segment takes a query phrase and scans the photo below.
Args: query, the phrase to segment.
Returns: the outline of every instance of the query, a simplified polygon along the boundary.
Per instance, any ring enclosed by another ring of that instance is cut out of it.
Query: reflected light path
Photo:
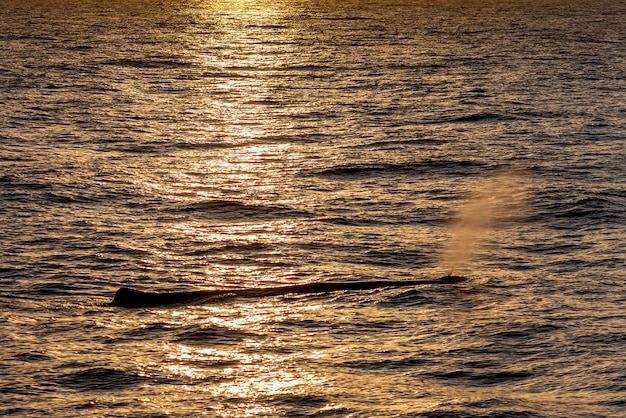
[[[357,395],[364,392],[370,394],[367,401],[380,410],[388,407],[390,411],[425,409],[432,407],[453,395],[463,399],[467,392],[451,393],[449,386],[420,383],[405,373],[378,373],[373,369],[363,375],[364,370],[351,369],[350,364],[367,358],[374,352],[388,353],[390,363],[394,360],[393,353],[401,353],[407,341],[395,339],[380,340],[377,333],[366,335],[352,331],[363,326],[373,326],[397,319],[397,314],[376,307],[338,308],[329,309],[323,304],[316,304],[305,298],[294,297],[288,304],[275,304],[281,299],[252,303],[230,303],[165,310],[155,310],[146,319],[146,326],[165,324],[165,329],[177,330],[178,340],[167,338],[160,344],[155,341],[150,351],[156,360],[139,366],[147,376],[190,382],[182,386],[171,386],[160,399],[145,400],[159,406],[160,410],[174,412],[178,399],[188,399],[199,396],[213,399],[210,410],[216,415],[224,417],[277,415],[282,412],[274,408],[275,401],[286,402],[293,398],[294,404],[311,403],[320,412],[339,412],[365,401]],[[395,325],[400,328],[409,324],[418,324],[427,318],[447,315],[432,307],[432,311],[410,312],[417,316]],[[423,344],[421,348],[443,353],[448,352],[451,341],[436,341],[431,344]],[[396,392],[397,398],[393,403],[377,396],[388,391]],[[286,331],[285,324],[301,323],[307,325]],[[338,344],[328,345],[330,335],[337,340]]]
[[[277,413],[267,401],[275,398],[305,396],[317,387],[320,391],[330,381],[310,368],[302,365],[323,360],[328,355],[321,350],[300,351],[292,349],[294,337],[304,340],[314,338],[311,334],[280,336],[277,329],[284,320],[297,320],[307,313],[321,310],[321,305],[275,306],[271,303],[231,304],[203,307],[195,309],[154,311],[162,322],[173,328],[192,323],[204,331],[187,336],[188,342],[182,343],[169,341],[154,347],[154,351],[162,351],[163,360],[144,366],[146,375],[161,375],[194,382],[205,381],[209,384],[201,391],[217,400],[210,408],[219,416],[225,417],[271,415]],[[176,390],[164,397],[166,401],[160,400],[164,410],[179,397],[188,398],[199,390],[198,384],[182,387],[183,393]],[[207,347],[205,339],[210,335],[214,340],[211,347]],[[261,335],[274,335],[269,338],[257,338]],[[193,344],[196,337],[198,345]]]
[[[187,278],[203,287],[258,286],[264,283],[288,282],[297,278],[297,258],[280,254],[275,245],[291,242],[302,227],[297,219],[279,219],[275,214],[287,207],[301,207],[296,193],[290,193],[285,174],[293,173],[300,157],[282,136],[293,127],[286,115],[298,109],[283,106],[273,90],[286,59],[293,59],[293,42],[281,30],[281,17],[295,12],[274,1],[220,1],[206,3],[206,14],[198,16],[210,24],[211,36],[197,34],[195,51],[207,51],[188,59],[200,63],[206,74],[221,74],[194,88],[202,90],[202,103],[190,103],[189,117],[180,123],[192,123],[197,133],[179,154],[176,166],[170,168],[167,177],[170,181],[153,184],[153,191],[181,204],[182,211],[193,213],[195,220],[184,219],[170,224],[169,233],[176,238],[179,247],[164,250],[172,260],[186,261],[184,276],[192,268],[197,277]],[[327,379],[298,365],[313,353],[292,352],[290,344],[279,337],[255,339],[255,328],[278,324],[284,317],[298,315],[280,307],[258,303],[159,313],[182,325],[191,324],[204,330],[188,339],[211,337],[217,339],[212,345],[167,342],[162,345],[164,365],[154,364],[155,372],[193,381],[206,380],[212,383],[205,388],[216,399],[222,400],[211,408],[221,416],[246,416],[271,415],[276,412],[266,400],[281,396],[297,396],[325,383]],[[277,31],[267,31],[273,25]],[[318,308],[299,306],[307,310]]]

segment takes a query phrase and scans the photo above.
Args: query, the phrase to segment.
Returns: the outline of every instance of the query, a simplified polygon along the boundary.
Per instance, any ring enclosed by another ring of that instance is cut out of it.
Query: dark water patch
[[[527,350],[531,351],[545,343],[553,335],[559,334],[568,330],[567,326],[548,324],[516,324],[510,323],[506,325],[508,329],[496,331],[488,334],[490,339],[496,344],[501,344],[506,345],[515,344],[521,351]]]
[[[155,323],[144,326],[128,330],[124,333],[123,339],[142,339],[149,338],[153,339],[162,337],[177,342],[189,345],[198,345],[202,346],[211,345],[236,343],[249,338],[258,338],[257,334],[247,331],[242,331],[214,325],[196,325],[180,326],[176,324],[160,323]]]
[[[35,296],[55,296],[62,295],[66,296],[71,295],[75,295],[80,289],[80,287],[66,282],[48,282],[46,283],[36,283],[31,286],[29,293]]]
[[[288,318],[270,322],[268,323],[272,325],[286,330],[296,328],[301,328],[309,330],[318,330],[328,329],[332,325],[327,322],[314,319],[298,318]]]
[[[21,353],[14,356],[15,359],[18,360],[26,362],[35,362],[51,360],[54,358],[42,353],[32,352],[28,352],[26,353]]]
[[[432,371],[423,374],[436,379],[451,381],[459,380],[459,384],[466,384],[469,382],[475,382],[488,385],[505,383],[510,382],[516,382],[527,379],[533,376],[533,373],[526,371],[503,371],[481,372],[477,370],[467,369],[462,370],[444,371]]]
[[[299,263],[270,259],[274,255],[260,254],[248,255],[225,257],[220,257],[218,261],[220,264],[232,266],[246,266],[255,265],[261,267],[275,268],[278,267],[296,267],[300,265]]]
[[[338,112],[330,110],[318,111],[313,110],[311,111],[305,111],[298,113],[289,115],[289,118],[297,120],[310,121],[317,124],[320,119],[325,120],[329,120],[338,118],[341,116]]]
[[[209,201],[198,202],[184,205],[171,209],[171,212],[186,214],[201,214],[209,217],[220,218],[287,218],[295,217],[308,216],[311,214],[306,212],[297,210],[286,206],[267,205],[259,204],[249,204],[237,201],[223,200],[211,200]]]
[[[281,394],[272,396],[266,399],[269,403],[276,404],[284,407],[284,405],[292,405],[296,408],[318,407],[325,405],[331,401],[326,397],[310,393],[308,394]]]
[[[31,161],[31,159],[27,157],[22,155],[18,155],[15,153],[12,154],[0,155],[0,162],[2,161],[15,162],[22,162]],[[0,138],[0,140],[4,140],[4,138]]]
[[[191,326],[185,327],[181,330],[177,330],[173,341],[191,345],[198,345],[203,346],[221,344],[228,344],[241,341],[248,338],[257,337],[254,333],[246,331],[241,331],[213,325],[207,325],[197,326]]]
[[[77,51],[86,51],[95,49],[96,47],[92,45],[75,45],[73,46],[68,46],[67,48],[68,50]]]
[[[121,254],[141,256],[151,253],[149,251],[141,249],[122,246],[115,244],[106,244],[98,248],[100,253],[117,254]]]
[[[494,334],[493,337],[497,338],[508,339],[526,339],[531,338],[535,335],[532,331],[528,330],[509,330],[500,332]]]
[[[293,132],[294,133],[282,134],[273,134],[265,135],[257,141],[246,142],[246,144],[262,145],[266,145],[269,143],[279,143],[300,144],[317,143],[328,139],[331,135],[324,133],[316,132],[312,132],[300,134]]]
[[[455,123],[482,122],[505,121],[514,120],[519,119],[511,115],[507,115],[495,113],[484,112],[480,112],[454,117],[448,118],[444,118],[440,120],[422,122],[428,124]]]
[[[217,79],[221,79],[223,78],[231,80],[232,79],[243,79],[252,78],[253,76],[245,73],[237,72],[243,70],[241,68],[233,67],[225,67],[224,71],[220,70],[205,71],[199,74],[197,78]]]
[[[201,150],[222,149],[235,148],[238,144],[222,141],[212,141],[208,142],[204,142],[179,142],[173,145],[173,147],[184,150]]]
[[[610,400],[606,401],[597,402],[598,405],[617,406],[626,406],[626,396],[625,398],[617,399]]]
[[[181,416],[168,412],[164,413],[136,410],[138,406],[137,399],[130,399],[126,401],[112,399],[107,401],[102,398],[89,399],[89,400],[82,398],[83,402],[76,404],[71,404],[66,408],[70,411],[67,415],[62,415],[63,409],[58,411],[59,416],[75,416],[75,415],[92,417],[96,416],[109,417],[140,418],[170,418],[173,416]],[[106,411],[106,413],[100,413],[100,411]],[[123,412],[116,412],[117,411],[125,411]]]
[[[620,217],[626,210],[626,206],[623,201],[621,203],[609,198],[593,197],[584,197],[573,201],[562,204],[560,208],[557,208],[553,216],[565,218],[575,218],[586,217],[603,220],[607,217],[612,216],[616,216]]]
[[[334,225],[349,226],[364,226],[387,225],[396,225],[396,222],[389,220],[389,221],[378,219],[359,218],[337,217],[329,217],[325,218],[315,219],[320,222]]]
[[[30,270],[28,269],[16,267],[0,267],[0,278],[11,278],[24,277],[24,276],[29,274]]]
[[[249,65],[251,66],[241,65],[227,65],[223,67],[223,70],[236,72],[239,74],[229,74],[229,78],[231,75],[235,78],[240,77],[246,78],[252,76],[252,74],[245,74],[248,73],[266,73],[270,68],[263,66]]]
[[[166,144],[162,144],[157,142],[153,143],[146,143],[130,144],[125,140],[119,140],[121,141],[113,140],[121,145],[113,147],[112,148],[116,151],[123,153],[134,154],[144,154],[146,155],[155,154],[162,155],[164,148],[168,148]]]
[[[468,377],[472,380],[481,382],[481,384],[497,384],[512,381],[517,381],[526,379],[535,375],[531,372],[523,371],[500,371],[502,372],[480,373],[473,373]]]
[[[316,17],[310,16],[311,19],[325,21],[359,21],[370,20],[374,19],[370,17],[358,16],[340,16],[336,17],[332,16],[324,16]]]
[[[492,369],[494,368],[503,367],[501,363],[495,361],[487,360],[479,359],[481,360],[472,360],[464,361],[460,364],[465,367],[472,370],[477,369]]]
[[[75,204],[90,204],[99,202],[99,199],[94,196],[81,195],[76,193],[65,193],[53,192],[49,192],[42,195],[42,198],[46,201],[52,203],[64,205]]]
[[[440,407],[438,410],[414,414],[411,414],[410,417],[419,418],[543,418],[548,416],[536,412],[523,409],[503,409],[498,411],[484,412],[472,411],[467,409],[455,410]]]
[[[279,24],[254,24],[250,23],[252,24],[247,24],[246,27],[252,28],[265,29],[274,30],[281,29],[285,29],[289,27],[287,25]]]
[[[527,244],[523,246],[524,247],[519,249],[530,253],[544,254],[547,255],[560,255],[571,254],[581,250],[589,249],[589,244],[572,243],[554,242],[550,242],[548,243],[543,243]]]
[[[4,175],[0,177],[0,186],[3,188],[10,188],[30,190],[45,190],[50,189],[54,186],[51,182],[43,181],[35,181],[32,179],[26,180],[23,176],[10,174],[11,175]]]
[[[381,300],[376,301],[376,305],[384,307],[411,306],[419,306],[434,303],[434,301],[431,297],[425,296],[423,289],[410,289],[388,296]]]
[[[271,245],[260,243],[253,243],[249,244],[239,244],[218,246],[205,249],[200,249],[186,252],[182,255],[189,256],[202,256],[229,253],[242,253],[246,254],[258,252],[266,252],[274,249],[275,248]]]
[[[419,366],[423,366],[428,364],[432,364],[432,360],[428,360],[421,357],[407,357],[409,358],[395,359],[373,360],[356,360],[348,361],[338,364],[338,366],[363,370],[381,370],[385,371],[392,370],[396,370],[400,371],[406,369],[410,369]]]
[[[147,378],[135,373],[122,370],[102,367],[95,367],[66,374],[57,379],[57,383],[62,387],[83,391],[102,391],[119,390],[138,385],[143,382],[147,381]]]
[[[492,409],[502,408],[504,406],[511,403],[511,402],[505,399],[495,398],[489,399],[484,399],[473,401],[463,403],[463,406],[469,408]]]
[[[7,185],[14,184],[17,180],[18,182],[19,177],[15,175],[3,175],[1,176],[0,177],[0,185]]]
[[[574,222],[593,222],[594,224],[619,223],[624,219],[624,213],[626,213],[626,204],[621,196],[613,196],[605,194],[601,195],[571,197],[562,193],[555,196],[547,196],[547,193],[538,194],[534,204],[535,208],[534,214],[530,218],[531,220],[551,222],[555,220]]]
[[[602,345],[606,346],[611,345],[623,345],[626,341],[626,331],[620,332],[603,332],[599,330],[597,333],[581,335],[575,337],[574,340],[579,346],[596,346],[597,349]]]
[[[363,177],[387,175],[391,176],[404,175],[460,175],[477,174],[480,168],[485,167],[485,164],[477,161],[469,160],[423,160],[425,161],[401,163],[381,163],[361,164],[339,165],[325,169],[315,171],[307,173],[324,177],[343,177],[350,178],[354,177],[358,178]]]
[[[5,416],[17,416],[21,417],[30,416],[45,416],[46,411],[41,410],[33,408],[22,407],[16,406],[18,407],[11,407],[6,409],[2,409],[0,412]],[[1,389],[0,393],[3,393]]]
[[[144,339],[148,338],[152,339],[157,337],[161,335],[165,335],[170,333],[178,327],[170,324],[162,323],[153,323],[141,327],[133,328],[128,330],[123,333],[124,339]]]
[[[428,145],[429,146],[445,144],[448,140],[442,139],[424,138],[422,139],[391,140],[383,141],[378,141],[370,143],[357,145],[353,148],[362,149],[374,149],[401,150],[405,150],[407,146],[410,147],[416,147]]]
[[[259,106],[282,106],[280,105],[284,104],[277,100],[271,99],[252,99],[254,100],[249,100],[245,102],[246,105]]]
[[[306,63],[308,64],[291,65],[282,67],[279,69],[286,71],[309,71],[313,72],[318,71],[335,71],[336,69],[331,66],[320,64],[312,64]]]
[[[113,66],[135,68],[157,69],[178,68],[185,68],[192,67],[194,64],[190,62],[173,59],[141,59],[137,58],[135,59],[130,58],[126,59],[122,59],[102,61],[98,64]]]
[[[338,410],[328,410],[324,408],[331,403],[332,399],[322,396],[310,393],[308,394],[283,394],[270,396],[261,400],[269,405],[275,406],[277,415],[275,416],[281,416],[298,418],[311,417],[346,416],[346,410],[342,408],[344,412],[340,414]]]

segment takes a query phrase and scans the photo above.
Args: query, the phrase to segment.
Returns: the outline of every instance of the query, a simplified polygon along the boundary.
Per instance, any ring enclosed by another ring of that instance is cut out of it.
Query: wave
[[[96,367],[69,373],[58,378],[57,383],[61,386],[72,389],[86,391],[102,391],[119,390],[134,386],[146,380],[146,378],[137,374],[118,369],[100,367]]]
[[[568,218],[577,217],[591,217],[596,218],[600,217],[603,219],[607,216],[618,216],[623,213],[626,208],[624,204],[620,204],[609,199],[597,197],[584,197],[563,206],[560,212],[556,213],[556,217],[564,217]]]
[[[391,370],[398,370],[409,369],[418,366],[423,366],[428,364],[432,361],[420,356],[421,357],[412,357],[397,359],[369,360],[355,360],[342,362],[340,366],[351,368],[364,370],[382,370],[386,371]]]
[[[284,206],[256,204],[249,204],[237,201],[223,200],[211,200],[209,201],[197,202],[181,206],[171,209],[171,212],[178,213],[187,213],[202,214],[213,217],[220,218],[277,218],[299,216],[311,216],[311,213]]]
[[[24,353],[19,353],[12,357],[16,359],[25,362],[31,362],[48,361],[54,358],[48,355],[36,352],[26,352]]]
[[[0,185],[4,188],[12,188],[19,189],[34,190],[51,189],[54,185],[50,182],[41,181],[33,180],[26,180],[20,175],[9,174],[7,175],[0,176]]]
[[[379,141],[357,145],[353,148],[362,149],[400,149],[405,150],[407,146],[411,146],[436,145],[440,145],[448,142],[444,139],[424,138],[419,139],[393,140],[387,140]]]
[[[75,294],[77,291],[81,290],[81,286],[73,284],[62,282],[49,282],[47,283],[37,283],[31,286],[29,294],[35,297],[40,296],[48,296],[57,295],[66,296]]]
[[[327,21],[359,21],[370,20],[374,19],[372,17],[360,16],[321,16],[317,17],[311,16],[306,16],[307,17],[314,20]],[[305,14],[301,17],[305,19]]]
[[[245,253],[266,251],[270,251],[274,249],[274,247],[270,245],[261,243],[252,243],[248,244],[238,244],[217,246],[205,249],[195,250],[187,252],[183,255],[188,256],[202,256],[234,252],[239,253]]]
[[[194,66],[193,63],[176,59],[169,59],[157,58],[149,59],[127,58],[125,59],[108,60],[100,62],[101,65],[117,66],[121,67],[138,68],[155,68],[159,69],[172,68],[185,68]]]
[[[521,118],[511,115],[497,113],[485,112],[479,112],[477,113],[473,113],[452,117],[430,120],[421,121],[424,124],[439,124],[479,122],[506,121],[517,120]]]
[[[423,160],[425,161],[400,163],[382,163],[360,164],[339,165],[324,169],[313,171],[311,174],[319,176],[344,176],[349,177],[356,176],[360,177],[364,176],[381,175],[412,174],[422,174],[459,175],[476,174],[479,168],[483,168],[486,164],[472,160]]]
[[[329,72],[338,70],[333,66],[321,64],[316,64],[307,63],[301,64],[288,65],[280,67],[277,67],[277,70],[288,71],[290,72],[295,71],[312,71]]]
[[[384,299],[377,302],[376,305],[380,306],[391,307],[397,306],[410,307],[420,306],[432,303],[435,301],[433,299],[425,295],[417,289],[409,289],[388,297]]]
[[[183,150],[202,150],[219,149],[223,149],[232,148],[239,145],[224,141],[196,142],[185,142],[181,141],[174,144],[172,147]]]
[[[519,370],[505,371],[507,370],[501,371],[479,372],[476,369],[472,370],[435,371],[425,373],[424,375],[438,379],[450,380],[453,379],[460,379],[474,381],[478,381],[482,384],[500,384],[509,381],[517,381],[526,379],[535,375],[532,372]]]
[[[246,27],[250,28],[267,29],[274,30],[287,29],[289,26],[282,24],[262,24],[250,23],[252,24],[247,24]]]
[[[243,331],[212,325],[198,327],[194,325],[192,326],[186,327],[181,331],[176,333],[173,341],[182,343],[188,345],[204,345],[209,344],[213,345],[220,344],[226,344],[241,341],[247,338],[254,337],[254,333]]]
[[[410,415],[415,418],[542,418],[549,416],[540,414],[534,411],[530,411],[523,408],[500,408],[495,411],[493,407],[481,406],[477,402],[473,402],[466,405],[462,404],[455,406],[453,410],[449,407],[441,406],[434,410]],[[474,408],[484,409],[484,412],[475,412]]]
[[[329,224],[333,225],[350,226],[366,226],[389,225],[394,225],[399,224],[397,220],[380,219],[362,218],[355,218],[341,217],[338,216],[334,217],[327,217],[316,219],[318,221]]]
[[[536,215],[537,219],[544,219],[548,220],[556,218],[559,219],[587,219],[595,221],[610,222],[620,222],[623,220],[626,207],[621,196],[615,195],[604,194],[604,196],[599,195],[589,196],[581,196],[571,199],[558,201],[547,204],[542,204],[541,197],[538,199],[537,208],[539,209]]]

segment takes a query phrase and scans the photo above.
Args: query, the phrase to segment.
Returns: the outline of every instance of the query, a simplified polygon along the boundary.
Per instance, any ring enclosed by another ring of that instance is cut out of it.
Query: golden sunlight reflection
[[[285,336],[273,331],[285,321],[300,318],[306,313],[321,310],[322,306],[297,303],[279,306],[271,302],[254,303],[209,305],[189,309],[156,311],[155,314],[172,327],[176,326],[184,329],[186,324],[193,323],[195,327],[222,332],[228,344],[218,338],[213,342],[205,341],[184,340],[163,342],[161,348],[165,361],[154,362],[146,367],[156,369],[152,373],[175,377],[180,380],[211,382],[201,389],[218,399],[223,399],[228,405],[213,407],[220,416],[241,416],[270,415],[274,412],[266,400],[280,395],[293,396],[310,393],[313,388],[321,388],[328,383],[328,378],[306,365],[324,358],[326,354],[319,350],[293,350],[293,343],[289,338],[311,338],[307,335]],[[196,385],[189,385],[185,390],[193,392],[198,390]]]
[[[239,16],[252,16],[264,19],[270,19],[276,16],[285,14],[287,1],[283,0],[223,0],[219,1],[209,1],[209,8],[211,6],[228,14],[235,14]],[[289,7],[294,7],[293,2],[289,2]]]
[[[203,286],[257,285],[270,280],[281,282],[288,281],[296,272],[289,266],[293,260],[284,260],[282,269],[278,268],[281,258],[274,248],[293,239],[302,227],[299,220],[279,216],[283,211],[301,207],[302,194],[289,192],[291,185],[287,177],[299,170],[298,164],[303,157],[285,134],[294,122],[284,116],[294,105],[283,106],[281,99],[275,97],[277,76],[284,77],[284,67],[291,65],[297,45],[291,39],[294,29],[283,21],[284,17],[294,15],[292,2],[260,0],[236,0],[214,1],[208,0],[196,17],[201,21],[195,26],[193,56],[188,59],[198,64],[201,82],[193,86],[199,90],[198,101],[188,101],[186,116],[178,120],[181,132],[188,132],[191,124],[191,134],[184,137],[165,166],[157,166],[151,175],[138,185],[150,196],[155,196],[165,202],[165,211],[170,220],[166,227],[177,247],[172,247],[167,242],[152,251],[163,259],[172,273]],[[211,36],[207,36],[206,28],[211,28]]]
[[[171,309],[152,310],[149,315],[141,315],[143,326],[150,329],[156,328],[168,333],[159,341],[152,341],[135,359],[142,376],[159,377],[181,383],[166,390],[161,398],[145,400],[164,412],[176,409],[177,399],[209,396],[216,401],[210,405],[214,416],[275,416],[281,414],[273,400],[307,397],[314,393],[321,399],[317,411],[343,411],[357,408],[362,399],[360,394],[366,391],[378,409],[416,411],[431,408],[456,396],[449,385],[418,379],[404,373],[380,373],[376,370],[358,370],[348,366],[370,358],[371,353],[387,353],[387,359],[392,362],[402,359],[407,345],[417,342],[393,338],[381,339],[379,332],[352,334],[349,324],[383,324],[398,319],[397,313],[373,304],[356,308],[329,307],[327,303],[316,303],[308,298],[293,297],[288,303],[277,303],[278,299],[248,300]],[[455,337],[430,341],[433,335],[426,331],[417,334],[422,350],[444,354],[455,348],[466,347],[469,342]],[[407,308],[406,321],[414,326],[432,317],[444,322],[454,308],[447,310],[432,307],[423,309]],[[331,345],[319,335],[340,332],[343,337]],[[398,396],[391,402],[374,395],[393,392]],[[295,326],[299,321],[314,322],[313,327]],[[466,399],[469,393],[461,391],[457,394],[460,399]],[[338,318],[343,325],[339,328],[325,328],[329,325],[336,326]],[[134,328],[139,317],[125,325]]]
[[[223,29],[222,36],[198,36],[199,50],[211,52],[203,53],[193,59],[199,61],[209,74],[214,73],[220,75],[211,84],[201,87],[206,94],[203,95],[203,109],[199,112],[204,118],[216,123],[206,123],[199,128],[209,135],[232,144],[243,144],[256,139],[283,132],[293,123],[282,117],[286,103],[279,103],[275,98],[275,85],[277,72],[290,64],[298,48],[291,41],[293,36],[284,25],[283,16],[294,12],[282,7],[280,2],[235,0],[214,3],[216,9],[206,15],[206,20]],[[268,32],[267,27],[277,28]]]
[[[285,110],[273,95],[272,79],[291,63],[283,60],[293,59],[293,44],[281,19],[287,12],[280,1],[227,0],[210,4],[205,19],[224,29],[225,36],[197,36],[198,51],[206,51],[193,58],[209,72],[227,76],[213,77],[211,86],[203,86],[202,108],[193,110],[196,136],[190,137],[168,166],[144,185],[148,194],[159,196],[172,207],[173,219],[166,227],[177,247],[163,246],[157,250],[170,267],[180,265],[178,276],[203,287],[267,286],[295,282],[299,261],[276,250],[297,239],[306,227],[301,219],[271,215],[303,207],[300,193],[289,193],[288,175],[299,171],[298,163],[302,157],[283,135],[291,119],[283,117]],[[333,316],[319,304],[300,303],[295,296],[288,304],[277,305],[273,299],[151,311],[169,333],[167,340],[152,348],[160,358],[142,363],[146,374],[163,375],[187,382],[208,382],[200,389],[225,402],[213,408],[221,416],[272,416],[275,412],[267,398],[322,392],[330,385],[328,375],[312,366],[329,355],[339,355],[334,349],[316,348],[316,329],[285,335],[282,331],[285,322],[302,320],[305,315]],[[171,394],[175,397],[199,390],[197,383]],[[177,210],[191,216],[177,217]],[[320,405],[331,411],[336,405]],[[293,349],[305,345],[307,350]]]
[[[292,240],[291,236],[298,226],[290,221],[282,220],[253,223],[231,224],[212,224],[197,222],[188,222],[180,223],[174,226],[171,231],[175,233],[181,233],[193,237],[201,242],[212,243],[246,244],[268,242],[288,243]]]
[[[212,288],[237,287],[246,286],[251,287],[291,282],[297,274],[297,260],[292,260],[293,256],[284,255],[274,246],[292,242],[303,226],[297,221],[277,220],[235,224],[227,223],[184,222],[171,226],[171,233],[182,236],[185,241],[192,241],[194,245],[203,247],[193,259],[193,263],[202,270],[202,276],[196,280],[200,285]],[[254,255],[246,254],[247,249],[254,249]],[[244,252],[234,252],[235,248],[240,249]],[[189,263],[190,258],[186,257],[183,261]]]

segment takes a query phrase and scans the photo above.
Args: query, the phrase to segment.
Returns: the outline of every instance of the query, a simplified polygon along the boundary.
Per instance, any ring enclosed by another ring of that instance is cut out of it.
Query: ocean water
[[[130,0],[0,0],[0,416],[75,417],[626,417],[626,265],[626,3],[616,0],[571,1],[339,0]],[[331,281],[432,279],[450,273],[469,276],[467,283],[272,297],[142,309],[115,308],[108,305],[119,286],[154,291],[264,287]]]

